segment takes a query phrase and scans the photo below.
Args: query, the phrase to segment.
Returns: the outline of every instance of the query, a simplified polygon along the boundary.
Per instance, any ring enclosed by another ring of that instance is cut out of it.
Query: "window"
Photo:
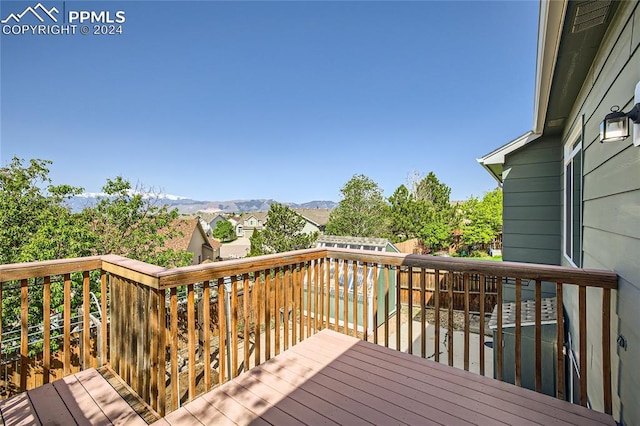
[[[564,240],[564,256],[575,266],[580,267],[582,263],[581,255],[582,249],[582,140],[581,134],[577,132],[582,129],[578,126],[577,131],[572,132],[572,137],[569,138],[569,142],[565,145],[564,166],[564,230],[563,234]]]

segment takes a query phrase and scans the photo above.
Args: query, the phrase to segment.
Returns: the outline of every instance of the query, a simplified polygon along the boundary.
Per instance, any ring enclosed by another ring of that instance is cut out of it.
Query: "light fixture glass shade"
[[[600,143],[617,142],[626,139],[629,135],[629,120],[625,114],[617,112],[609,113],[602,122],[600,128]]]

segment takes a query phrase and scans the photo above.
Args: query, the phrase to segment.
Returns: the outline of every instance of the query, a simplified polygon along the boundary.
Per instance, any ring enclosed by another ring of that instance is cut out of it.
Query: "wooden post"
[[[542,392],[542,337],[541,318],[542,314],[541,287],[541,281],[536,279],[535,288],[535,390],[538,392]]]
[[[469,316],[470,306],[469,294],[470,290],[469,285],[469,275],[466,271],[463,275],[464,297],[464,349],[463,358],[464,368],[467,372],[469,369],[470,336],[469,323]]]
[[[211,330],[210,307],[210,281],[207,280],[203,282],[203,291],[202,295],[203,299],[202,307],[203,313],[202,311],[203,324],[201,325],[203,330],[203,354],[204,376],[204,389],[207,393],[211,387],[211,356],[210,352],[211,346]]]
[[[479,308],[480,312],[479,327],[479,355],[480,371],[480,375],[485,376],[485,352],[484,348],[485,326],[485,290],[486,282],[485,275],[481,274],[479,278],[480,294]]]
[[[27,390],[27,381],[29,365],[28,358],[28,279],[22,279],[20,289],[21,287],[21,338],[20,353],[21,357],[20,364],[20,390],[25,391]]]
[[[586,287],[582,285],[578,286],[579,298],[579,352],[580,360],[579,358],[580,376],[580,403],[583,407],[587,405],[587,382],[588,378],[587,363],[587,324],[586,317],[587,319],[586,308]]]
[[[44,322],[43,339],[43,384],[49,383],[50,379],[50,373],[51,363],[50,358],[51,354],[50,345],[50,338],[51,326],[50,322],[51,316],[51,308],[50,301],[51,303],[50,288],[50,276],[45,276],[43,284],[43,318]],[[106,332],[102,333],[106,335]]]
[[[517,386],[521,386],[521,336],[522,332],[521,325],[522,321],[521,320],[521,287],[522,287],[520,278],[516,278],[515,299],[515,383]]]
[[[434,316],[435,314],[434,323],[434,358],[435,362],[440,362],[440,273],[437,268],[434,272]]]
[[[557,319],[556,317],[557,359],[557,399],[564,399],[564,328],[563,297],[563,282],[556,282],[556,311]]]
[[[602,340],[603,378],[604,409],[606,414],[612,415],[612,399],[611,376],[611,359],[610,336],[610,329],[611,325],[610,321],[611,303],[611,292],[609,288],[603,289],[602,302]]]

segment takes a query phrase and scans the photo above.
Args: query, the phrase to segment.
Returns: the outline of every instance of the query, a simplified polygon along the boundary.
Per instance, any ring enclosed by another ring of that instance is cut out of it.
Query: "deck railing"
[[[462,339],[461,368],[470,369],[470,359],[477,353],[479,360],[478,374],[486,374],[485,343],[494,339],[485,336],[489,314],[493,313],[495,332],[495,377],[502,380],[506,354],[513,363],[515,385],[522,385],[523,367],[535,370],[534,390],[541,391],[543,380],[550,372],[543,368],[543,298],[555,299],[556,357],[555,370],[557,398],[564,398],[564,355],[565,318],[562,300],[567,287],[578,288],[579,371],[587,372],[587,314],[602,317],[602,375],[604,412],[611,413],[610,303],[618,278],[612,272],[504,262],[494,262],[330,248],[321,248],[179,268],[169,270],[116,256],[111,256],[0,266],[0,290],[3,302],[1,336],[20,329],[19,344],[0,340],[0,387],[4,397],[60,378],[86,367],[107,365],[148,404],[162,416],[215,386],[261,363],[326,327],[389,347],[427,357],[433,344],[433,360],[454,365],[454,339]],[[523,300],[530,299],[533,312],[534,365],[522,365]],[[515,353],[504,353],[503,332],[507,326],[502,307],[506,297],[513,300]],[[587,287],[601,288],[602,312],[587,312]],[[587,405],[587,373],[580,380],[580,404]],[[478,319],[477,343],[472,345],[470,319],[473,313]],[[433,343],[429,343],[427,328],[433,325]],[[439,357],[445,339],[446,360]],[[459,326],[454,325],[455,318],[462,318]],[[60,318],[63,325],[52,324]]]

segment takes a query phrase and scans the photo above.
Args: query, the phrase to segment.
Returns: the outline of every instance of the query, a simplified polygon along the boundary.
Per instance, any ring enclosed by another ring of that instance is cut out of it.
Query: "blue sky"
[[[121,35],[0,35],[1,162],[4,166],[12,157],[52,159],[51,174],[56,184],[67,183],[97,192],[108,177],[121,176],[168,193],[203,200],[270,198],[294,203],[320,199],[339,200],[339,189],[353,174],[365,174],[377,182],[389,197],[413,170],[425,174],[432,171],[451,188],[453,200],[482,194],[497,185],[475,160],[532,128],[538,1],[519,1],[414,1],[410,2],[336,1],[266,1],[254,2],[188,1],[41,2],[47,8],[56,7],[66,17],[70,10],[126,12]],[[2,19],[38,2],[1,2]],[[38,23],[27,15],[21,22]]]

